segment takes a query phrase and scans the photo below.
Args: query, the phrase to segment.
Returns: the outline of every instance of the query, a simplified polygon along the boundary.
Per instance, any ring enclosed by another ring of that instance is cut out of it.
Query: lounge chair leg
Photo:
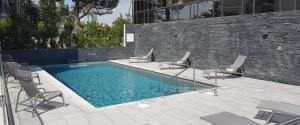
[[[244,70],[241,66],[241,69],[242,77],[244,77]]]
[[[39,75],[37,75],[38,80],[39,84],[40,85],[41,85],[41,81]]]
[[[35,96],[34,101],[34,103],[32,103],[31,99],[30,102],[32,105],[33,110],[32,113],[32,117],[34,117],[34,113],[36,113],[38,116],[38,113],[36,109],[36,105],[37,99]]]
[[[8,82],[9,78],[8,80],[9,76],[9,73],[7,73],[6,76],[5,80],[6,78],[6,82]]]
[[[265,124],[265,125],[269,124],[269,123],[272,118],[274,114],[273,111],[267,120]]]
[[[61,97],[63,102],[63,106],[65,106],[65,102],[64,97],[62,94]]]
[[[36,111],[35,107],[36,109],[35,104],[36,103],[33,103],[30,99],[30,103],[32,107],[32,117],[34,117],[34,112]]]
[[[17,111],[19,102],[20,95],[22,91],[22,87],[21,89],[18,93],[16,103],[15,112],[19,111],[18,110]]]

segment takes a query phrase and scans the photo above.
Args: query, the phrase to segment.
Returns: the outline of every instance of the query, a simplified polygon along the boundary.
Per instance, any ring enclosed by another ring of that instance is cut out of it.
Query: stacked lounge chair
[[[256,107],[259,109],[268,110],[272,111],[271,115],[270,115],[265,124],[269,124],[271,120],[272,121],[278,121],[277,124],[278,125],[295,125],[295,123],[300,123],[300,106],[288,103],[283,102],[265,101],[261,101],[261,103]],[[206,116],[201,117],[201,119],[205,120],[213,124],[214,125],[259,125],[259,123],[257,123],[245,117],[233,114],[233,113],[226,112],[222,112],[220,113],[214,114]],[[289,117],[281,118],[279,116],[280,120],[281,121],[276,120],[274,116],[276,115],[287,116]]]
[[[16,103],[16,107],[15,110],[17,113],[18,105],[21,104],[23,103],[21,102],[29,101],[31,105],[32,109],[32,115],[33,117],[35,112],[38,116],[38,113],[36,109],[38,105],[44,103],[44,102],[48,102],[53,99],[57,97],[61,97],[62,99],[63,105],[65,105],[65,104],[62,91],[47,91],[43,88],[37,88],[33,81],[31,73],[32,72],[20,70],[17,70],[18,79],[22,87],[23,88],[19,91]],[[25,91],[28,98],[25,101],[19,102],[20,94],[23,90]],[[43,92],[39,91],[42,90],[43,90]]]
[[[267,110],[271,111],[271,115],[270,116],[266,122],[266,124],[267,124],[272,121],[275,121],[280,123],[283,122],[294,119],[298,116],[298,120],[300,120],[300,106],[284,102],[280,102],[268,101],[264,100],[260,102],[260,104],[256,107],[259,109],[263,110]],[[283,118],[279,118],[275,116],[279,115],[278,116],[282,115],[286,117]]]
[[[17,76],[17,70],[20,70],[22,66],[22,65],[21,65],[16,62],[3,62],[4,66],[4,67],[7,71],[8,72],[6,76],[6,80],[8,81],[9,76],[11,76],[15,79],[19,78]],[[37,78],[39,82],[39,84],[41,84],[39,75],[36,73],[31,73],[31,74],[33,78]],[[26,70],[30,71],[29,70],[29,69],[27,65],[28,64],[22,64],[25,65],[26,65]]]

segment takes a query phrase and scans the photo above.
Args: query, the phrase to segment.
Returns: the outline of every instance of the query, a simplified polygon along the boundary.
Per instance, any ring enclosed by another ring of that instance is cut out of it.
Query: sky
[[[97,17],[97,21],[100,23],[104,23],[106,24],[111,25],[114,20],[122,14],[124,17],[125,13],[128,13],[130,5],[131,1],[130,3],[131,0],[119,0],[118,6],[117,7],[113,9],[113,13],[111,14],[104,15],[100,16]],[[69,6],[73,6],[73,4],[72,0],[65,0],[65,3],[69,5]],[[80,20],[82,21],[86,21],[87,19],[87,17],[86,17],[82,19]],[[38,0],[32,0],[36,3],[38,3]]]
[[[117,7],[113,9],[113,13],[109,15],[104,15],[100,17],[98,17],[98,21],[102,23],[105,23],[111,25],[111,24],[116,18],[120,16],[121,13],[124,17],[126,13],[128,13],[129,10],[131,13],[131,9],[130,11],[129,9],[131,3],[130,0],[119,0],[119,3]]]

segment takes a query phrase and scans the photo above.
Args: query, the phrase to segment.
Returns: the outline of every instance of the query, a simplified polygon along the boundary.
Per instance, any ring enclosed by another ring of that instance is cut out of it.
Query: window
[[[286,11],[295,10],[295,0],[281,0],[281,9],[282,11]]]
[[[140,8],[139,9],[140,11],[144,11],[145,9],[145,4],[144,0],[140,0],[139,3],[140,1]]]
[[[191,16],[193,16],[190,18],[205,18],[212,17],[213,15],[213,2],[215,1],[211,0],[199,0],[199,3],[193,4],[192,8],[192,12]]]
[[[144,12],[138,12],[134,14],[134,23],[136,24],[140,24],[144,23]]]
[[[242,5],[242,1],[240,0],[223,0],[223,15],[225,16],[240,15],[241,13],[242,7],[241,9]]]
[[[150,10],[148,13],[148,23],[152,23],[155,22],[155,11],[154,10]]]
[[[174,7],[169,8],[169,15],[170,21],[173,21],[178,19],[178,11],[176,6]]]
[[[213,17],[218,17],[222,16],[222,0],[214,0],[213,5]]]
[[[150,23],[149,17],[150,19],[149,11],[147,10],[148,11],[144,11],[144,23]]]
[[[170,21],[171,19],[171,12],[170,8],[165,8],[164,11],[165,21]]]
[[[142,1],[138,0],[134,1],[134,4],[135,12],[140,11],[142,11]]]
[[[134,12],[137,12],[138,10],[138,6],[137,1],[134,1],[133,4],[133,8]]]
[[[178,12],[177,14],[178,11],[176,6],[172,6],[174,7],[169,7],[156,10],[155,13],[155,20],[158,21],[170,21],[177,20],[177,16]]]
[[[261,13],[270,12],[274,12],[279,10],[279,0],[255,0],[255,13]]]
[[[198,6],[198,3],[193,3],[195,4],[191,4],[191,17],[192,19],[196,19],[198,14],[198,8],[199,10]]]
[[[190,0],[166,0],[166,6],[171,6],[178,5],[182,5],[182,4],[190,2]]]
[[[138,24],[141,23],[148,23],[166,21],[170,21],[191,19],[204,18],[224,16],[228,16],[246,14],[264,13],[269,12],[283,11],[300,10],[300,0],[133,0],[133,12],[134,10],[133,19],[134,23]]]
[[[151,1],[149,0],[144,0],[143,4],[144,2],[144,10],[148,10],[151,9]]]
[[[179,5],[178,7],[177,5],[178,13],[178,19],[182,20],[186,19],[190,19],[190,15],[192,15],[190,13],[191,5]]]
[[[154,10],[149,13],[151,13],[150,16],[151,14],[150,18],[150,22],[157,22],[166,21],[165,10],[166,9],[156,9],[158,10]]]
[[[299,10],[300,10],[300,0],[296,0],[296,9]]]
[[[244,0],[243,11],[244,14],[253,14],[253,10],[255,10],[253,8],[254,0]]]

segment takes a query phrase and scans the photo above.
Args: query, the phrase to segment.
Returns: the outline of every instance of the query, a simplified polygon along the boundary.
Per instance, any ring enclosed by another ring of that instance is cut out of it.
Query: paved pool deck
[[[255,108],[261,100],[283,101],[295,104],[300,104],[300,87],[296,86],[260,80],[244,77],[218,79],[218,96],[213,96],[211,89],[206,90],[196,91],[144,100],[111,106],[100,108],[95,108],[45,71],[38,67],[33,67],[36,73],[40,74],[42,84],[37,87],[44,87],[47,91],[58,90],[63,91],[67,105],[68,106],[62,106],[60,97],[46,105],[39,107],[47,110],[37,110],[41,113],[39,116],[31,117],[31,112],[27,111],[26,106],[20,106],[19,111],[14,113],[14,117],[17,125],[209,125],[211,124],[200,119],[200,117],[211,114],[226,111],[239,115],[241,115],[260,123],[264,123],[263,120],[254,119],[259,110]],[[158,62],[144,63],[128,63],[128,60],[112,60],[111,62],[134,67],[143,69],[168,75],[175,75],[183,69],[160,70]],[[20,90],[20,86],[17,80],[8,83],[13,109],[14,110],[18,91]],[[196,69],[196,81],[209,84],[214,84],[214,79],[208,80],[202,77],[203,71]],[[193,69],[191,68],[178,76],[187,79],[193,79]],[[24,93],[21,93],[21,100],[25,98]]]

